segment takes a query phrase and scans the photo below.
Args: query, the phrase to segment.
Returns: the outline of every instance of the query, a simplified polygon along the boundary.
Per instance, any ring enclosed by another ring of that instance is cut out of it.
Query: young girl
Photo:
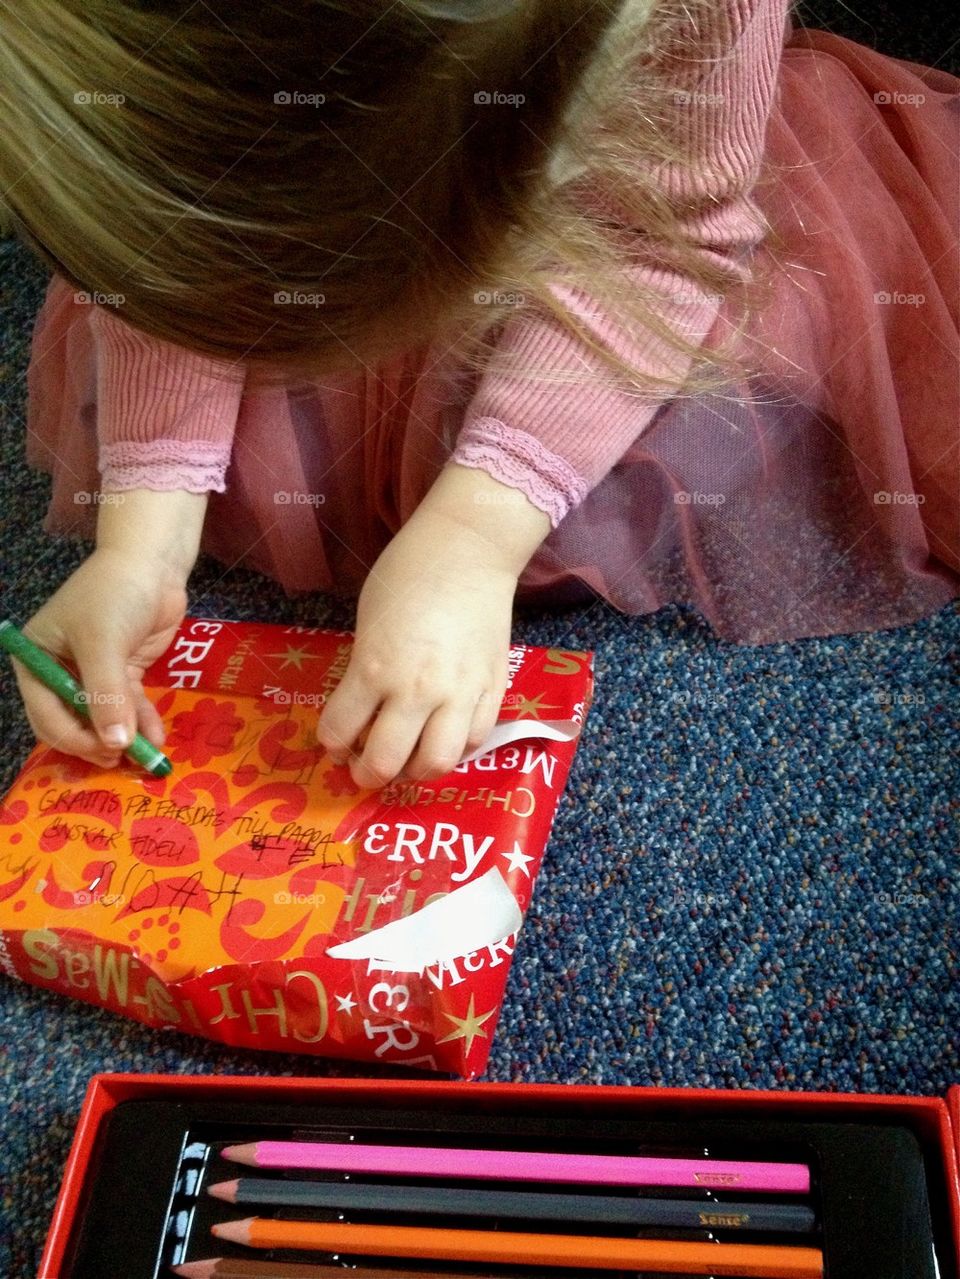
[[[164,650],[186,607],[186,581],[200,550],[273,576],[288,590],[359,594],[354,656],[319,720],[318,739],[366,785],[441,775],[489,734],[506,684],[512,605],[598,601],[637,615],[674,601],[696,606],[720,636],[746,644],[902,625],[943,607],[960,587],[956,374],[957,80],[822,32],[794,29],[787,0],[325,0],[197,5],[173,0],[22,0],[0,14],[0,178],[14,226],[55,271],[35,330],[29,376],[28,460],[54,478],[46,531],[96,538],[95,552],[23,629],[46,649],[74,660],[91,699],[92,728],[17,668],[28,716],[38,738],[107,766],[137,727],[160,746],[164,730],[139,681],[145,666]]]

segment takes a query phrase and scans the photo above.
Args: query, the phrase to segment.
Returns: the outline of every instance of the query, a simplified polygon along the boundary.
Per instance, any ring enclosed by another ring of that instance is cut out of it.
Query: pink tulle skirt
[[[784,52],[780,86],[768,129],[766,157],[775,176],[762,181],[756,196],[782,243],[757,249],[756,266],[770,276],[769,297],[741,339],[750,374],[722,393],[668,400],[615,467],[541,544],[519,580],[518,606],[565,606],[599,598],[624,614],[644,614],[672,602],[695,607],[723,639],[752,644],[893,627],[927,616],[960,595],[960,430],[958,412],[956,253],[960,82],[945,73],[882,55],[830,33],[793,31]],[[362,377],[248,394],[242,401],[226,492],[210,496],[202,549],[229,566],[242,565],[276,578],[290,594],[316,590],[355,597],[381,551],[416,508],[452,451],[477,376],[449,367],[439,347],[419,350]],[[74,496],[97,489],[96,362],[87,306],[74,304],[71,288],[54,276],[36,324],[29,374],[27,460],[54,479],[44,530],[93,538],[97,509]],[[721,310],[716,333],[731,321]]]

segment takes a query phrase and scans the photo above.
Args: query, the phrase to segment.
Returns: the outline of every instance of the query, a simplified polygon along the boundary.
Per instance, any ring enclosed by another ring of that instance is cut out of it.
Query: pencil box
[[[320,707],[346,670],[354,638],[348,632],[188,617],[143,680],[165,724],[172,774],[156,778],[129,761],[109,772],[43,745],[35,747],[0,806],[0,971],[38,986],[95,1004],[159,1029],[176,1029],[240,1047],[387,1062],[475,1077],[486,1065],[514,950],[593,691],[592,653],[514,645],[493,746],[434,782],[396,782],[379,790],[359,790],[347,765],[335,765],[314,738]]]
[[[814,1223],[804,1237],[751,1233],[749,1224],[691,1232],[655,1227],[626,1232],[639,1239],[706,1238],[718,1245],[733,1242],[802,1244],[822,1249],[824,1279],[957,1279],[950,1238],[948,1191],[913,1131],[899,1121],[875,1114],[841,1121],[732,1117],[691,1117],[689,1107],[672,1099],[656,1107],[656,1118],[634,1115],[626,1102],[621,1113],[577,1114],[550,1092],[588,1094],[588,1089],[537,1089],[542,1096],[499,1110],[488,1101],[479,1108],[468,1097],[430,1092],[419,1098],[408,1089],[400,1099],[366,1093],[361,1104],[328,1096],[297,1103],[179,1098],[135,1099],[118,1103],[101,1126],[87,1166],[70,1251],[57,1279],[162,1279],[174,1264],[217,1256],[250,1256],[239,1246],[213,1238],[209,1229],[215,1222],[249,1216],[250,1209],[211,1198],[208,1186],[238,1176],[238,1168],[220,1154],[226,1145],[255,1140],[334,1140],[443,1147],[686,1156],[708,1153],[711,1159],[798,1161],[810,1167],[810,1189],[801,1201],[813,1210]],[[496,1279],[566,1279],[589,1273],[637,1279],[637,1270],[458,1264],[457,1273]],[[277,1263],[337,1264],[362,1279],[365,1265],[383,1264],[384,1258],[271,1249],[260,1258]],[[744,1191],[714,1187],[706,1191],[644,1190],[646,1197],[683,1196],[708,1206],[710,1222],[725,1222],[724,1204],[744,1199]],[[304,1220],[337,1220],[328,1209],[256,1208],[257,1216]],[[450,1271],[449,1263],[390,1260],[391,1267],[423,1277]],[[530,1229],[522,1218],[503,1216],[482,1222],[491,1231]],[[374,1202],[352,1220],[373,1225],[386,1219]],[[589,1233],[624,1233],[623,1227],[592,1226]],[[790,1202],[790,1196],[754,1195],[766,1202]],[[406,1224],[439,1224],[423,1215],[406,1219]],[[583,1234],[573,1222],[550,1229]],[[344,1181],[344,1174],[321,1174],[319,1181]],[[505,1181],[501,1189],[518,1192],[522,1186]]]

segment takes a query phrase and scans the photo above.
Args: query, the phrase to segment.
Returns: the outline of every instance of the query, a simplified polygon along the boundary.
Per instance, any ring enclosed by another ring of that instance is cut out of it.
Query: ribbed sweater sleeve
[[[590,347],[552,316],[522,309],[504,325],[497,345],[525,368],[572,371],[579,379],[537,381],[490,369],[481,378],[467,409],[450,462],[481,468],[498,480],[520,490],[556,524],[605,476],[648,425],[668,395],[640,398],[602,374],[606,366]],[[701,24],[694,48],[666,52],[679,117],[680,141],[691,162],[647,170],[681,216],[685,240],[706,259],[729,270],[731,281],[749,278],[749,250],[763,238],[763,220],[750,195],[759,175],[765,134],[788,24],[789,0],[721,0],[697,12]],[[624,279],[642,293],[661,319],[696,346],[704,341],[723,301],[645,254],[637,235],[638,250],[623,268]],[[671,351],[651,331],[629,334],[587,293],[559,281],[550,288],[565,307],[579,316],[597,343],[630,358],[638,369],[675,378],[691,363]],[[604,191],[593,193],[618,226],[629,230],[629,212]],[[645,163],[638,145],[637,168]]]
[[[105,490],[149,489],[223,492],[245,378],[244,366],[199,355],[134,330],[105,307],[97,307],[93,317],[97,356],[97,399],[98,465]]]

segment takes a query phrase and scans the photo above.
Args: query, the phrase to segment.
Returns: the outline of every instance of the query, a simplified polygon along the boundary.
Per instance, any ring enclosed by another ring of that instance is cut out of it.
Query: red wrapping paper
[[[129,761],[109,772],[38,744],[0,806],[0,967],[7,975],[102,1006],[157,1028],[170,1027],[241,1047],[388,1062],[476,1077],[486,1065],[514,948],[577,744],[527,736],[463,763],[436,782],[395,782],[379,790],[361,790],[314,739],[320,706],[347,670],[352,633],[188,617],[143,681],[164,720],[173,774],[157,779]],[[592,653],[514,645],[499,720],[559,722],[578,734],[593,698]]]

